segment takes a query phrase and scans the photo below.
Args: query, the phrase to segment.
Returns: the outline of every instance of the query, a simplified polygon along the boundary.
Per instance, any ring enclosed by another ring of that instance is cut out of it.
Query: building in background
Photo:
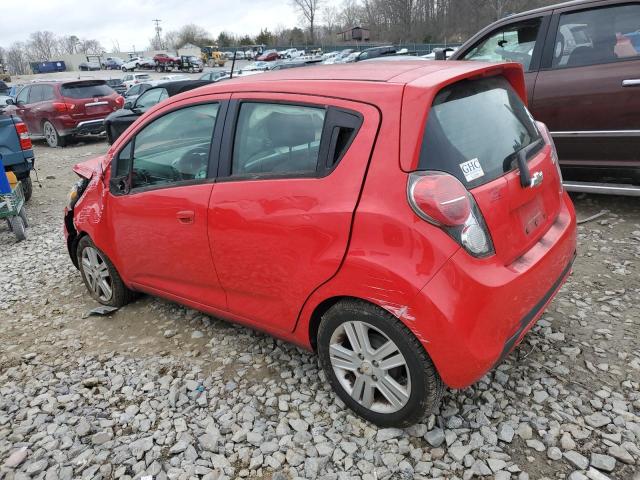
[[[364,27],[356,26],[339,33],[337,35],[339,41],[347,42],[356,41],[365,41],[365,42],[370,40],[370,34],[369,29]]]

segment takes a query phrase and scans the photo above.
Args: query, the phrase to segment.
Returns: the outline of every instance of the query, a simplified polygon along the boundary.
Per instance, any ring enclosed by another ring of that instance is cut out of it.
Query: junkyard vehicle
[[[26,239],[26,229],[29,224],[24,205],[25,203],[25,197],[22,188],[21,182],[17,181],[15,186],[10,185],[4,170],[0,168],[0,219],[5,219],[9,228],[14,234],[19,242]],[[0,153],[0,166],[1,168],[3,155]]]
[[[204,66],[202,60],[194,56],[186,56],[184,55],[179,57],[175,65],[175,69],[182,71],[193,73],[196,72],[202,73]]]
[[[181,59],[179,57],[171,56],[162,53],[160,54],[156,54],[153,58],[155,65],[155,70],[158,72],[171,71],[176,68],[178,63]]]
[[[200,310],[259,329],[317,352],[328,380],[343,401],[358,414],[379,425],[401,427],[417,422],[438,405],[443,383],[458,389],[473,383],[510,353],[540,316],[570,272],[577,247],[574,206],[563,189],[553,143],[544,125],[535,123],[527,110],[523,73],[520,64],[445,63],[410,61],[292,69],[217,83],[167,99],[150,109],[112,145],[107,154],[73,167],[81,179],[74,187],[64,216],[68,250],[92,296],[104,305],[123,306],[139,291],[162,296]]]
[[[220,51],[216,46],[201,47],[201,55],[203,63],[210,67],[224,67],[227,60],[224,53]]]
[[[2,163],[5,171],[12,172],[21,183],[22,194],[26,201],[30,200],[33,190],[30,174],[34,167],[35,160],[32,145],[27,126],[19,117],[0,114],[0,153],[2,156]]]
[[[101,69],[101,65],[99,61],[95,60],[89,60],[81,62],[78,65],[78,69],[81,71],[96,71]]]
[[[227,71],[208,71],[210,72],[203,73],[199,78],[200,80],[217,81],[218,81],[229,76],[229,72]]]
[[[547,124],[556,143],[564,175],[584,179],[586,174],[599,178],[608,178],[630,182],[637,186],[570,181],[567,187],[578,191],[640,194],[640,114],[640,97],[635,90],[640,88],[640,45],[637,32],[640,21],[640,1],[588,0],[559,4],[508,17],[488,26],[469,40],[450,57],[454,60],[516,61],[524,66],[530,107],[534,117]]]
[[[185,80],[187,81],[163,82],[156,86],[151,86],[143,91],[138,97],[131,102],[128,98],[124,108],[111,113],[105,118],[105,127],[108,143],[112,144],[133,122],[150,108],[170,97],[211,83],[211,81],[203,80]]]
[[[151,76],[147,73],[130,73],[123,76],[121,80],[124,85],[128,89],[136,85],[141,83],[145,83],[151,80]]]
[[[127,91],[127,87],[122,81],[122,79],[116,78],[112,79],[107,79],[106,82],[109,87],[110,87],[119,94],[122,95]]]
[[[151,69],[155,67],[155,63],[152,58],[141,57],[133,57],[128,60],[122,64],[121,68],[123,72],[144,69]]]
[[[258,61],[269,62],[273,61],[278,60],[279,56],[278,52],[275,50],[268,50],[256,58]]]
[[[119,70],[121,69],[124,62],[121,58],[117,57],[107,57],[102,63],[102,68],[109,70]]]
[[[352,49],[345,49],[339,52],[338,53],[338,54],[323,61],[324,64],[329,64],[342,63],[344,59],[345,59],[355,51]]]
[[[65,146],[71,137],[78,135],[102,133],[103,129],[104,118],[111,112],[119,109],[124,105],[124,99],[106,84],[105,80],[76,80],[74,81],[48,81],[25,85],[18,93],[14,104],[10,105],[5,109],[5,113],[13,114],[19,116],[26,124],[30,133],[34,136],[43,136],[51,147]]]

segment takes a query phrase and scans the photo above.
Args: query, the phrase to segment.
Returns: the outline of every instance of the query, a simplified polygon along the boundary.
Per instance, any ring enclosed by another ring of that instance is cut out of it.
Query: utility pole
[[[153,19],[155,20],[151,20],[155,23],[155,27],[157,39],[157,44],[160,50],[164,49],[163,44],[162,46],[161,33],[162,29],[160,26],[161,19]]]

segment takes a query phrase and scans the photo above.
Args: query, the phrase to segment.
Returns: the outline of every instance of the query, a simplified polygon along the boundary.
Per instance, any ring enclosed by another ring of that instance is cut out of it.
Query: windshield
[[[502,76],[477,80],[465,80],[446,87],[437,94],[429,113],[421,149],[419,169],[443,171],[455,175],[468,189],[491,181],[514,169],[517,151],[537,142],[542,147],[541,137],[529,112],[509,83]],[[533,147],[528,155],[534,154],[539,150]]]

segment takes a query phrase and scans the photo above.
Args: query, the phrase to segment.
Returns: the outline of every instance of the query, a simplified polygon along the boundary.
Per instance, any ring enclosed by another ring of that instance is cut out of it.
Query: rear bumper
[[[93,119],[78,121],[74,119],[66,119],[61,122],[62,124],[58,130],[61,135],[72,135],[95,134],[103,133],[105,129],[104,124],[104,118]]]
[[[482,260],[473,258],[461,249],[449,260],[420,293],[409,310],[416,319],[414,328],[434,362],[444,382],[452,388],[463,388],[475,382],[506,357],[521,340],[542,314],[570,273],[576,250],[576,229],[575,214],[570,200],[565,192],[560,214],[549,230],[529,251],[510,265],[501,264],[496,258]]]

